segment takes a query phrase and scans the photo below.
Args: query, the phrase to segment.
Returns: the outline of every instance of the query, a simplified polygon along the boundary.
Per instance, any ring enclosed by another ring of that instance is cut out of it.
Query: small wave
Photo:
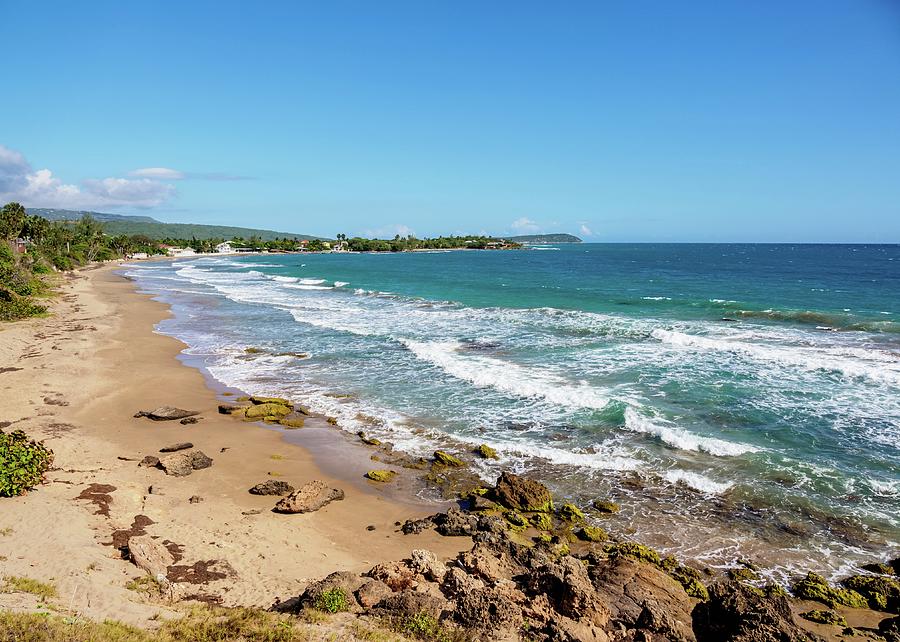
[[[625,424],[627,428],[634,431],[653,435],[669,445],[681,450],[700,451],[719,456],[737,456],[748,453],[759,452],[760,448],[751,445],[727,441],[715,438],[699,436],[677,427],[662,425],[655,423],[632,408],[628,407],[625,411]]]
[[[737,310],[734,314],[746,318],[753,318],[794,323],[817,326],[826,326],[846,331],[860,331],[884,333],[900,333],[900,323],[892,321],[874,321],[858,320],[849,314],[844,315],[805,310],[785,310],[768,309],[764,310]],[[843,312],[847,313],[851,312],[851,308],[844,308]]]
[[[661,296],[645,296],[640,298],[642,298],[642,300],[655,301],[671,301],[672,299],[671,297]]]
[[[349,282],[339,281],[335,281],[334,283],[334,287],[336,288],[340,288],[349,285]]]
[[[423,342],[400,338],[401,342],[417,357],[435,365],[454,377],[467,381],[478,387],[489,387],[505,393],[527,398],[542,398],[559,405],[569,407],[603,409],[609,402],[609,398],[594,388],[583,384],[574,384],[550,373],[523,367],[513,363],[478,355],[460,356],[459,351],[463,346],[459,341],[443,342]]]
[[[715,495],[720,495],[729,489],[733,484],[725,482],[717,482],[701,474],[695,472],[678,469],[668,470],[664,475],[664,478],[671,483],[676,485],[680,483],[703,493]]]
[[[325,279],[311,278],[304,278],[299,280],[299,283],[306,285],[319,285],[325,283],[326,281]]]
[[[298,281],[297,277],[283,276],[276,275],[270,277],[273,281],[287,283],[294,283]]]
[[[301,283],[293,283],[291,284],[285,284],[284,288],[285,287],[293,289],[308,290],[329,290],[334,289],[330,286],[326,286],[309,284]]]

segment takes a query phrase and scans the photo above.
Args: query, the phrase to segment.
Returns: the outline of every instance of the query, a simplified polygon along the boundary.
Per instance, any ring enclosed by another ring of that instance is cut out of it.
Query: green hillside
[[[319,237],[301,234],[260,229],[229,226],[173,223],[165,223],[146,216],[131,216],[89,211],[82,211],[42,208],[29,208],[28,213],[55,221],[74,221],[88,215],[101,222],[106,233],[112,235],[144,235],[154,239],[188,239],[195,238],[199,240],[216,239],[230,239],[234,237],[246,238],[257,237],[264,241],[269,241],[278,238],[314,239]]]
[[[570,234],[538,234],[536,235],[526,235],[506,237],[507,240],[523,244],[547,244],[570,243],[579,243],[584,242],[580,238]]]

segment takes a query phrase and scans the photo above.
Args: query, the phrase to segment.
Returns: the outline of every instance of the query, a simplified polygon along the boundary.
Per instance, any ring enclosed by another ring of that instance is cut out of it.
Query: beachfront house
[[[126,257],[133,260],[138,260],[150,258],[148,254],[144,252],[134,252]]]
[[[197,254],[194,249],[187,247],[188,248],[180,247],[168,247],[167,252],[168,256],[174,257],[178,257],[193,256]]]
[[[215,246],[215,252],[222,254],[228,254],[236,252],[230,242],[225,241]]]

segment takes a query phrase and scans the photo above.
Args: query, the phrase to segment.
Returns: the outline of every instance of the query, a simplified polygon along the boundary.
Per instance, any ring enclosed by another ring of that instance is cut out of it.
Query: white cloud
[[[148,178],[129,179],[121,178],[88,179],[77,185],[64,183],[48,169],[34,170],[21,153],[0,145],[0,203],[17,201],[28,207],[44,207],[70,209],[96,209],[126,207],[148,208],[159,205],[173,197],[177,191],[174,186]]]
[[[152,167],[139,169],[129,172],[131,176],[143,178],[163,180],[182,180],[186,177],[185,173],[178,170],[161,167]]]
[[[586,224],[582,223],[580,226],[580,234],[583,236],[593,236],[593,232],[592,231]]]
[[[510,228],[516,232],[522,234],[531,234],[540,232],[541,230],[540,226],[534,221],[526,217],[522,217],[512,222]]]

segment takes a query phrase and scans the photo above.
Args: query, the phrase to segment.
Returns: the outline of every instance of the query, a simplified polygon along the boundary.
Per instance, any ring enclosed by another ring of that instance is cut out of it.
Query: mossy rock
[[[768,582],[762,589],[763,595],[770,598],[779,597],[787,597],[788,595],[787,591],[781,586],[772,582]]]
[[[251,396],[249,400],[254,404],[258,405],[271,404],[286,406],[293,408],[293,403],[289,400],[283,398],[273,397]]]
[[[558,514],[561,520],[578,523],[585,521],[585,515],[578,507],[571,503],[567,503],[558,509]]]
[[[338,424],[338,420],[334,417],[327,417],[326,419],[327,423],[333,426],[337,426]]]
[[[884,575],[896,575],[894,568],[888,564],[884,563],[869,563],[871,564],[866,564],[861,567],[864,570],[874,573]]]
[[[759,575],[753,570],[749,568],[744,567],[740,568],[729,569],[727,573],[730,579],[743,582],[748,581],[755,581],[760,579]]]
[[[601,513],[608,514],[618,513],[620,510],[620,506],[615,502],[607,500],[595,500],[592,504],[594,509]]]
[[[292,418],[286,417],[278,420],[278,424],[284,427],[294,429],[300,428],[304,427],[305,423],[304,419],[300,418]]]
[[[593,526],[585,526],[578,531],[577,536],[582,540],[590,542],[600,542],[608,540],[609,537],[605,530],[599,527]]]
[[[267,402],[250,406],[245,411],[244,415],[247,420],[257,420],[273,416],[276,420],[289,414],[292,412],[292,407],[274,402]]]
[[[831,608],[841,605],[857,608],[868,608],[868,600],[855,590],[847,589],[837,589],[829,585],[824,578],[814,573],[808,573],[807,576],[795,582],[791,588],[797,598],[822,602]]]
[[[248,347],[243,351],[247,354],[262,354],[266,352],[265,350],[257,347]]]
[[[657,566],[661,566],[662,561],[657,551],[647,546],[632,542],[619,542],[607,545],[605,550],[610,557],[625,557]]]
[[[436,462],[444,466],[457,468],[465,466],[465,464],[462,460],[443,451],[438,450],[434,452],[434,458]]]
[[[523,531],[528,526],[528,522],[521,514],[516,511],[509,511],[504,514],[505,519],[510,523],[513,528],[519,531]]]
[[[685,578],[684,581],[680,582],[686,593],[688,595],[701,601],[705,601],[709,600],[709,594],[707,589],[700,580],[693,578]]]
[[[235,399],[235,400],[239,402],[249,402],[251,397],[247,396],[240,396]]]
[[[485,459],[498,459],[497,451],[493,448],[485,444],[481,444],[475,451],[478,455]]]
[[[476,497],[482,497],[488,493],[490,490],[482,487],[474,487],[461,491],[459,495],[461,499],[468,499]]]
[[[834,611],[828,610],[817,610],[819,609],[805,612],[800,614],[802,618],[815,623],[845,627],[847,626],[847,622],[845,618]]]
[[[388,483],[398,474],[394,471],[388,470],[371,470],[367,472],[365,476],[372,481]]]
[[[552,530],[553,524],[551,517],[545,513],[538,513],[531,516],[531,522],[533,526],[539,530],[547,531]]]
[[[861,575],[857,575],[847,578],[841,582],[843,586],[863,596],[868,602],[870,608],[878,610],[896,613],[900,612],[900,582],[890,577],[885,577]]]
[[[383,443],[381,441],[375,438],[371,438],[367,437],[366,433],[360,430],[357,434],[361,441],[365,444],[373,446],[379,446]]]
[[[540,543],[547,544],[551,543],[552,538],[549,534],[545,533],[541,533],[534,538],[535,541]]]

